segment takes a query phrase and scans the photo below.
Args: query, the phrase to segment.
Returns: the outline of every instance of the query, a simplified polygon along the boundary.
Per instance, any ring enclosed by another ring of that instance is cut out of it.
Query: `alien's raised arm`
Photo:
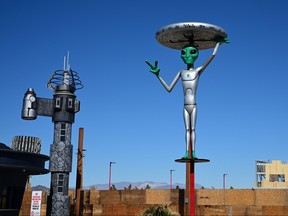
[[[181,74],[179,73],[181,72],[178,72],[169,86],[167,85],[165,81],[164,81],[160,75],[158,77],[159,80],[164,87],[168,92],[171,92],[174,87],[176,84],[178,80],[179,79]]]
[[[206,61],[201,68],[201,71],[199,73],[201,74],[206,68],[208,66],[215,56],[218,50],[220,43],[221,42],[217,42],[215,46],[212,54]]]
[[[171,92],[181,75],[180,72],[177,73],[172,82],[170,85],[169,87],[166,82],[162,79],[159,73],[160,73],[160,68],[158,66],[158,60],[157,62],[156,60],[154,65],[152,64],[147,60],[145,61],[150,67],[150,72],[156,75],[156,76],[164,87],[168,92]]]

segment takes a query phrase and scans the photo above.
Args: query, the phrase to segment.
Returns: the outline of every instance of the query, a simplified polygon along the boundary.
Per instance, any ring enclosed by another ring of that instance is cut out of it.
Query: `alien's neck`
[[[194,69],[194,65],[192,64],[187,64],[187,70],[193,70]]]

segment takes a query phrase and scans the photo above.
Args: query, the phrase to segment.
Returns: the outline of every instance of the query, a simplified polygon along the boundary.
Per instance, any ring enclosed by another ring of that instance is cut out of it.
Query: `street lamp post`
[[[109,181],[108,188],[109,186],[108,190],[112,189],[111,188],[111,184],[112,170],[112,164],[115,164],[117,162],[110,162],[109,169]]]
[[[223,189],[226,189],[226,178],[227,174],[223,174]]]
[[[172,189],[172,172],[176,170],[170,170],[170,189]]]

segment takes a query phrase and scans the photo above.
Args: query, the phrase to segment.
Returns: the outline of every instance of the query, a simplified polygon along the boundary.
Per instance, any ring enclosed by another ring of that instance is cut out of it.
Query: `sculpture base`
[[[210,161],[211,160],[207,159],[193,158],[195,159],[191,158],[193,159],[186,159],[182,158],[180,159],[176,159],[175,162],[186,163],[193,163],[191,162],[195,163],[199,163],[210,162]]]

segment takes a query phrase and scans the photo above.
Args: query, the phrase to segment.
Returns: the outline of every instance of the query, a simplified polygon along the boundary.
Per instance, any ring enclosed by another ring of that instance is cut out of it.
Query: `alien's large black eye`
[[[186,54],[185,50],[182,50],[181,53],[182,55]]]
[[[192,50],[191,49],[190,54],[196,54],[198,52],[196,50]]]

